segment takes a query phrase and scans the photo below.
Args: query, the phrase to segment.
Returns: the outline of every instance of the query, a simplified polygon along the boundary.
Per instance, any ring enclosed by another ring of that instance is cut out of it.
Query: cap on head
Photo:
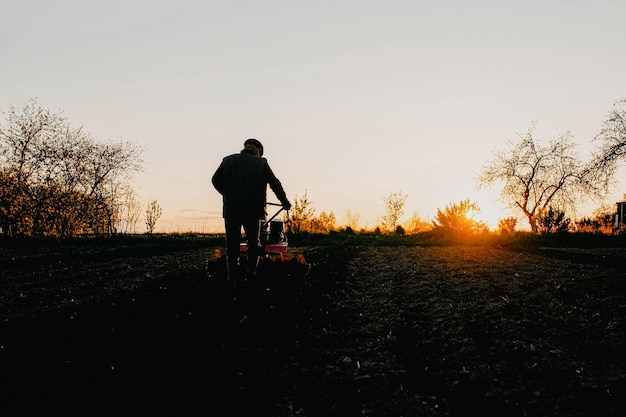
[[[263,154],[263,146],[260,141],[256,140],[258,139],[251,138],[249,139],[248,139],[244,142],[244,146],[248,145],[252,145],[259,149],[260,151],[260,156],[264,155]]]

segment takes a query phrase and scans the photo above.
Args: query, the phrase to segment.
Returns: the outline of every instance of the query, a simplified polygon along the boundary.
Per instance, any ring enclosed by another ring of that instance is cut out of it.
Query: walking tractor
[[[277,203],[267,203],[268,206],[280,206],[280,209],[272,216],[267,220],[261,222],[260,235],[260,241],[266,255],[275,255],[287,252],[288,242],[286,234],[284,221],[282,219],[278,219],[277,216],[284,210],[281,204]],[[246,242],[242,241],[240,244],[240,253],[247,253],[248,248]]]

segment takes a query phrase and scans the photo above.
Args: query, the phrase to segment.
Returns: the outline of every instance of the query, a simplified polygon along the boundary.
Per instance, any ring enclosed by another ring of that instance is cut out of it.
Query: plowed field
[[[626,248],[545,248],[522,251],[483,246],[290,247],[287,257],[263,260],[258,278],[234,289],[224,282],[224,260],[216,246],[203,246],[196,243],[145,247],[104,244],[88,245],[2,246],[1,251],[0,365],[3,383],[1,402],[8,415],[111,415],[126,413],[178,415],[315,416],[468,416],[626,416]]]

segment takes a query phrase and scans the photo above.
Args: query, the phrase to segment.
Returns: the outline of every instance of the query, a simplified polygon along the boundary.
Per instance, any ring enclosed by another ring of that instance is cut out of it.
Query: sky
[[[142,148],[143,171],[134,176],[133,184],[141,202],[156,200],[162,209],[156,232],[222,232],[221,197],[212,187],[210,178],[224,156],[241,151],[244,140],[253,136],[263,143],[267,160],[293,203],[306,195],[317,215],[332,212],[340,225],[349,213],[359,219],[362,227],[372,228],[385,213],[384,199],[395,192],[406,196],[403,221],[415,214],[428,222],[445,206],[467,199],[477,202],[489,226],[496,227],[498,218],[520,215],[500,203],[498,186],[478,191],[476,178],[494,153],[535,126],[534,137],[540,144],[569,131],[574,136],[582,160],[587,160],[595,146],[593,139],[616,100],[625,97],[626,54],[624,49],[626,4],[623,0],[464,1],[378,0],[161,1],[3,0],[0,7],[0,109],[4,111],[33,99],[52,112],[61,111],[70,123],[102,141],[129,141]],[[621,180],[605,203],[619,202],[626,191],[626,175]],[[590,202],[579,214],[588,216],[600,203]],[[269,201],[277,201],[269,190]]]

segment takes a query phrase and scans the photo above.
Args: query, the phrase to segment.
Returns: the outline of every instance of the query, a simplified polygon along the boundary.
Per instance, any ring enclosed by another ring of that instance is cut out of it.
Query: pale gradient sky
[[[221,199],[209,181],[224,155],[239,152],[245,139],[252,136],[264,142],[265,154],[292,202],[306,193],[317,213],[333,211],[340,224],[348,211],[359,215],[363,226],[373,227],[384,212],[383,199],[391,193],[407,194],[404,221],[415,212],[428,222],[447,205],[469,198],[495,219],[510,215],[497,200],[499,188],[477,192],[475,178],[495,151],[537,122],[536,138],[542,142],[571,130],[584,161],[592,148],[592,139],[616,100],[625,96],[626,3],[622,0],[574,1],[366,1],[209,1],[136,1],[4,0],[0,8],[0,109],[22,104],[33,98],[50,111],[62,110],[73,126],[81,126],[99,140],[128,140],[146,149],[143,156],[145,173],[135,176],[135,185],[142,202],[156,199],[164,210],[156,230],[167,232],[190,231],[210,232],[222,230]],[[606,202],[619,201],[624,192],[621,187]]]

